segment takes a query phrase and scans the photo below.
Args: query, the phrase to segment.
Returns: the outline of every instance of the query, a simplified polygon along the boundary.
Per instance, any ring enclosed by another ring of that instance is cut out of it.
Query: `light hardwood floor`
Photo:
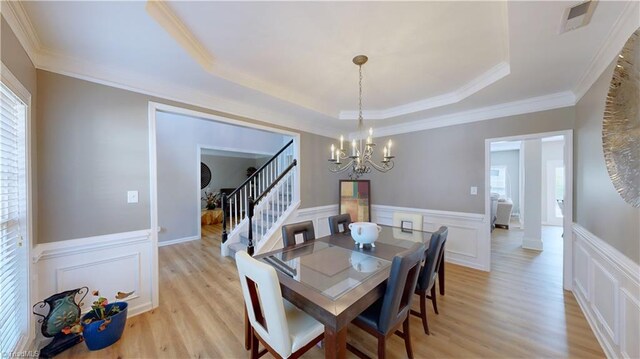
[[[432,336],[424,335],[419,318],[411,316],[413,351],[416,358],[432,358],[441,357],[460,358],[571,357],[580,358],[605,357],[571,292],[562,291],[561,254],[549,243],[548,249],[541,253],[520,249],[515,231],[497,229],[494,233],[492,256],[492,273],[486,273],[450,264],[446,266],[446,296],[438,296],[439,316],[429,309],[429,322]],[[243,310],[241,293],[234,261],[220,256],[220,225],[203,227],[203,240],[174,245],[160,248],[160,308],[129,319],[124,335],[118,343],[101,351],[89,352],[84,344],[79,344],[58,357],[67,358],[248,358],[250,354],[243,349]],[[352,326],[349,329],[349,341],[366,350],[368,355],[375,357],[376,344],[373,337]],[[393,336],[387,343],[387,353],[389,358],[402,358],[406,356],[403,340]],[[324,358],[323,348],[314,347],[305,357]]]

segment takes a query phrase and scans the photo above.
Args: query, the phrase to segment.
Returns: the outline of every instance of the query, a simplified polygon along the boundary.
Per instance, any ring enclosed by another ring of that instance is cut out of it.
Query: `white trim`
[[[157,122],[156,115],[158,111],[165,112],[219,122],[247,128],[251,128],[291,136],[294,140],[294,158],[300,159],[300,134],[295,132],[242,121],[183,108],[152,101],[149,101],[148,108],[149,132],[150,209],[150,218],[151,228],[157,229],[151,232],[153,245],[152,256],[152,289],[153,309],[159,305],[159,275],[158,252],[158,232],[160,229],[158,226],[158,192],[157,183],[158,179],[157,166]],[[300,197],[300,164],[294,169],[294,184],[293,201],[299,201]],[[225,255],[226,245],[221,245],[221,254]],[[198,234],[201,230],[200,223],[198,223]]]
[[[372,204],[372,221],[380,224],[393,225],[393,212],[405,212],[423,215],[423,227],[425,231],[435,231],[441,226],[447,226],[449,230],[449,237],[445,251],[445,261],[455,264],[488,272],[490,267],[489,258],[483,248],[490,248],[490,238],[484,233],[485,219],[485,214],[433,210],[429,209],[401,207]]]
[[[311,216],[319,214],[326,212],[336,212],[337,214],[338,207],[337,203],[332,205],[329,205],[313,207],[309,207],[297,210],[297,215],[300,216]]]
[[[611,63],[617,56],[632,33],[640,27],[640,2],[636,1],[628,1],[624,9],[610,30],[598,51],[578,81],[577,85],[573,89],[577,103],[592,86]]]
[[[363,116],[368,120],[382,120],[397,117],[457,103],[500,80],[510,74],[510,63],[502,61],[490,69],[453,91],[440,95],[401,105],[380,110],[373,110],[363,111]],[[339,120],[353,120],[358,119],[358,111],[348,110],[350,111],[340,111],[339,116]]]
[[[564,136],[565,141],[564,144],[563,158],[565,169],[565,210],[563,222],[564,233],[570,232],[573,215],[573,130],[564,130],[562,131],[517,135],[505,137],[485,139],[485,213],[486,213],[484,230],[487,237],[491,239],[490,216],[491,211],[490,188],[490,181],[489,172],[491,164],[491,143],[502,141],[520,141],[547,137]],[[563,288],[566,290],[572,290],[573,280],[573,243],[568,236],[563,236]],[[490,263],[491,253],[491,246],[485,249]],[[532,249],[538,249],[533,243],[527,243],[534,246]],[[521,214],[523,207],[521,204]]]
[[[178,16],[165,1],[161,0],[155,1],[147,1],[145,7],[148,14],[163,28],[187,51],[187,53],[207,71],[211,71],[213,67],[214,61],[213,56],[180,19]]]
[[[193,241],[202,239],[201,238],[200,234],[196,236],[192,236],[175,239],[171,240],[163,241],[159,241],[158,243],[158,247],[162,247],[177,244]]]
[[[149,229],[125,232],[67,240],[47,243],[43,243],[36,245],[32,258],[34,263],[49,259],[76,254],[80,254],[102,249],[107,248],[112,248],[144,242],[150,239],[152,231]]]
[[[406,212],[414,212],[419,213],[423,215],[429,215],[446,217],[454,219],[458,219],[476,221],[482,222],[486,216],[484,214],[478,213],[459,212],[438,210],[427,209],[406,207],[392,206],[386,205],[372,204],[372,209],[391,211]]]
[[[439,116],[431,117],[395,125],[385,126],[376,128],[376,136],[386,136],[425,130],[494,119],[509,116],[567,107],[575,105],[575,97],[572,92],[567,91],[557,93],[489,106]],[[354,138],[358,133],[354,132],[350,134],[350,138]]]
[[[34,27],[28,16],[26,11],[20,1],[1,1],[0,6],[2,15],[6,20],[12,30],[32,62],[32,63],[36,64],[38,54],[41,49],[41,44]]]
[[[301,121],[300,117],[262,107],[255,106],[245,102],[231,100],[212,95],[205,91],[165,81],[156,77],[151,77],[102,65],[87,62],[83,60],[58,54],[49,50],[41,50],[38,56],[38,62],[34,64],[36,68],[87,81],[163,99],[177,102],[235,116],[256,119],[279,126],[297,129],[326,136],[335,136],[337,130],[323,125],[326,121]]]
[[[583,260],[575,262],[587,264],[575,268],[573,280],[576,290],[573,292],[593,332],[608,358],[629,358],[632,354],[628,353],[629,346],[635,346],[637,355],[640,351],[637,347],[637,338],[630,338],[633,342],[629,343],[627,339],[629,332],[640,325],[640,265],[634,262],[619,251],[577,223],[572,223],[571,238],[575,243],[573,256]],[[596,300],[596,295],[600,295],[600,301]],[[595,275],[596,270],[600,272],[600,276]],[[569,237],[566,231],[564,237]],[[584,279],[588,283],[581,283]]]

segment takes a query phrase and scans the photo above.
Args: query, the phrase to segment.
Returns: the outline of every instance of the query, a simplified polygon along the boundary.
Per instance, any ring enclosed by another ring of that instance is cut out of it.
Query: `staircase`
[[[291,140],[242,184],[228,195],[222,197],[223,223],[222,241],[223,245],[223,254],[233,257],[237,251],[244,250],[251,255],[262,246],[265,241],[277,231],[289,212],[293,209],[294,200],[295,174],[294,168],[297,164],[293,150],[293,140]],[[231,232],[227,232],[228,225],[233,226]]]

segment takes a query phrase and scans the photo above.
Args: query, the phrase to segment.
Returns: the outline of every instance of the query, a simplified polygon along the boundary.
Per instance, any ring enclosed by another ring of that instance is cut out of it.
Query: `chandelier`
[[[373,160],[374,149],[376,145],[373,141],[373,129],[369,127],[368,136],[365,131],[362,110],[362,66],[368,61],[368,57],[364,55],[358,55],[351,60],[359,69],[359,104],[358,125],[357,130],[359,138],[352,140],[350,150],[344,148],[344,136],[340,136],[340,144],[338,148],[331,144],[331,158],[327,161],[331,162],[328,167],[331,172],[340,173],[350,170],[349,175],[349,179],[357,179],[362,175],[371,172],[371,167],[383,173],[392,169],[394,165],[391,149],[392,142],[389,140],[387,145],[383,148],[382,153],[383,157],[379,164]]]

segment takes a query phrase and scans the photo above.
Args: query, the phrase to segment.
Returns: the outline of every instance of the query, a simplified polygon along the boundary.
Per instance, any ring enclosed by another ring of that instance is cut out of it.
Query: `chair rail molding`
[[[490,239],[484,230],[485,222],[485,215],[476,213],[453,212],[418,208],[412,208],[381,205],[372,205],[372,220],[379,224],[392,225],[393,212],[409,212],[423,215],[423,227],[425,231],[435,231],[441,226],[446,226],[450,229],[445,252],[445,260],[448,262],[484,271],[489,271],[489,259],[486,255],[486,247],[490,245]]]
[[[79,287],[86,286],[91,290],[100,290],[103,295],[112,299],[118,291],[135,291],[134,295],[126,300],[130,304],[129,317],[153,309],[152,250],[151,229],[135,231],[118,233],[39,244],[35,246],[32,258],[37,274],[37,298],[44,298],[59,292]],[[90,300],[85,300],[86,307]]]
[[[316,238],[319,238],[330,235],[330,231],[328,221],[329,217],[338,214],[338,207],[337,203],[332,205],[329,205],[297,209],[288,216],[279,227],[283,225],[310,220],[313,221]],[[259,250],[258,253],[263,253],[282,248],[282,232],[279,230],[274,233],[270,237]]]
[[[640,265],[636,263],[595,235],[577,223],[573,223],[572,230],[573,252],[573,292],[590,326],[608,358],[640,358],[640,347],[638,343],[638,333],[640,326]]]

